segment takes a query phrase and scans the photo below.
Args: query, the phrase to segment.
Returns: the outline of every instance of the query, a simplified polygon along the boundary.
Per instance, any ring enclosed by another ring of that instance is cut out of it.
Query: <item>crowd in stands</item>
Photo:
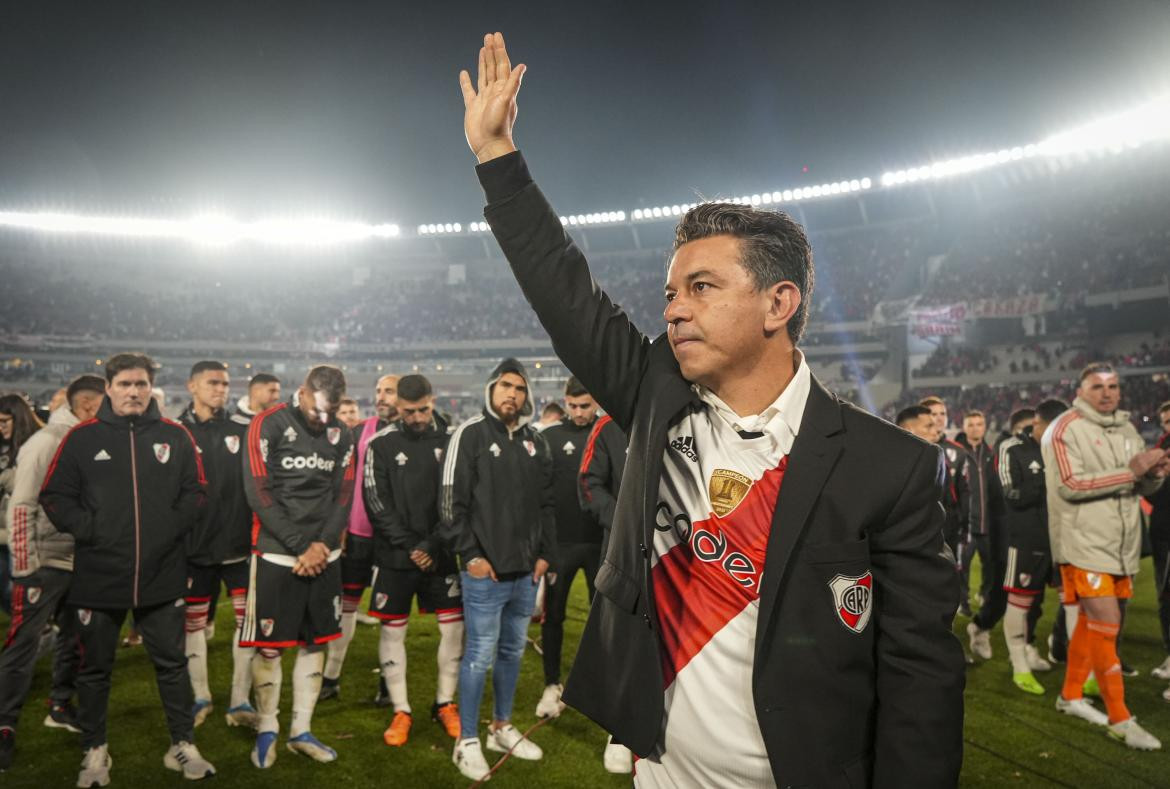
[[[988,346],[956,345],[944,342],[920,365],[912,370],[915,377],[961,376],[975,374],[998,373],[1008,374],[1050,372],[1077,372],[1092,361],[1106,360],[1121,368],[1140,368],[1170,365],[1170,339],[1156,333],[1133,349],[1116,354],[1102,348],[1076,344],[1033,342],[1021,345]]]

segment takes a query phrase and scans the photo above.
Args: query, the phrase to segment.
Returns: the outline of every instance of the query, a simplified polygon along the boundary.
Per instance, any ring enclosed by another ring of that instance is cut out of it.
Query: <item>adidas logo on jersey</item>
[[[292,426],[290,426],[284,431],[283,435],[286,440],[290,442],[296,441],[298,434]]]
[[[670,446],[693,462],[698,462],[698,458],[697,453],[694,447],[694,440],[692,436],[680,436],[672,441]]]
[[[576,448],[572,441],[567,441],[562,448],[566,455],[572,455],[575,451]]]
[[[399,452],[395,457],[398,466],[404,466],[408,460],[408,456],[403,452]]]
[[[323,471],[330,472],[335,468],[336,460],[322,458],[316,452],[309,456],[287,456],[281,459],[281,467],[287,470],[298,469],[318,469]]]
[[[498,444],[493,442],[488,448],[495,458],[500,457],[502,451]]]
[[[105,449],[101,449],[94,457],[94,461],[106,461],[112,459],[109,453]]]

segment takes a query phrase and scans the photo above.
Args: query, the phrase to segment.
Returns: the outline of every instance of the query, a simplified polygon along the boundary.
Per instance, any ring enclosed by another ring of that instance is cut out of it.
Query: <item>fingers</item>
[[[526,68],[525,64],[518,64],[511,72],[507,79],[505,94],[514,99],[518,93]]]
[[[477,79],[478,90],[482,92],[487,85],[488,77],[488,73],[486,59],[486,47],[481,47],[479,51]]]
[[[496,78],[496,51],[492,34],[487,34],[484,39],[483,56],[483,63],[484,67],[482,72],[481,89],[492,84]]]
[[[509,58],[507,54],[505,45],[502,33],[496,32],[493,38],[493,44],[495,52],[496,64],[496,79],[502,82],[508,81],[512,70]]]

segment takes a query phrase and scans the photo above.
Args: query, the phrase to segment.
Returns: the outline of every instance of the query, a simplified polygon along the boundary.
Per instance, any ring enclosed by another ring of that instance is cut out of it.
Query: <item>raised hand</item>
[[[479,53],[478,84],[474,88],[467,70],[460,71],[459,79],[465,106],[465,134],[470,147],[480,163],[499,157],[516,150],[512,136],[512,131],[518,110],[516,99],[526,68],[522,63],[512,68],[502,33],[485,34],[484,44]]]

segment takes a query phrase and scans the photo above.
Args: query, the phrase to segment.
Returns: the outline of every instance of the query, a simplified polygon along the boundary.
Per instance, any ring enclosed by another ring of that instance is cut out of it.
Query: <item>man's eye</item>
[[[696,282],[693,287],[695,291],[700,291],[705,290],[710,287],[708,283],[702,282]]]

